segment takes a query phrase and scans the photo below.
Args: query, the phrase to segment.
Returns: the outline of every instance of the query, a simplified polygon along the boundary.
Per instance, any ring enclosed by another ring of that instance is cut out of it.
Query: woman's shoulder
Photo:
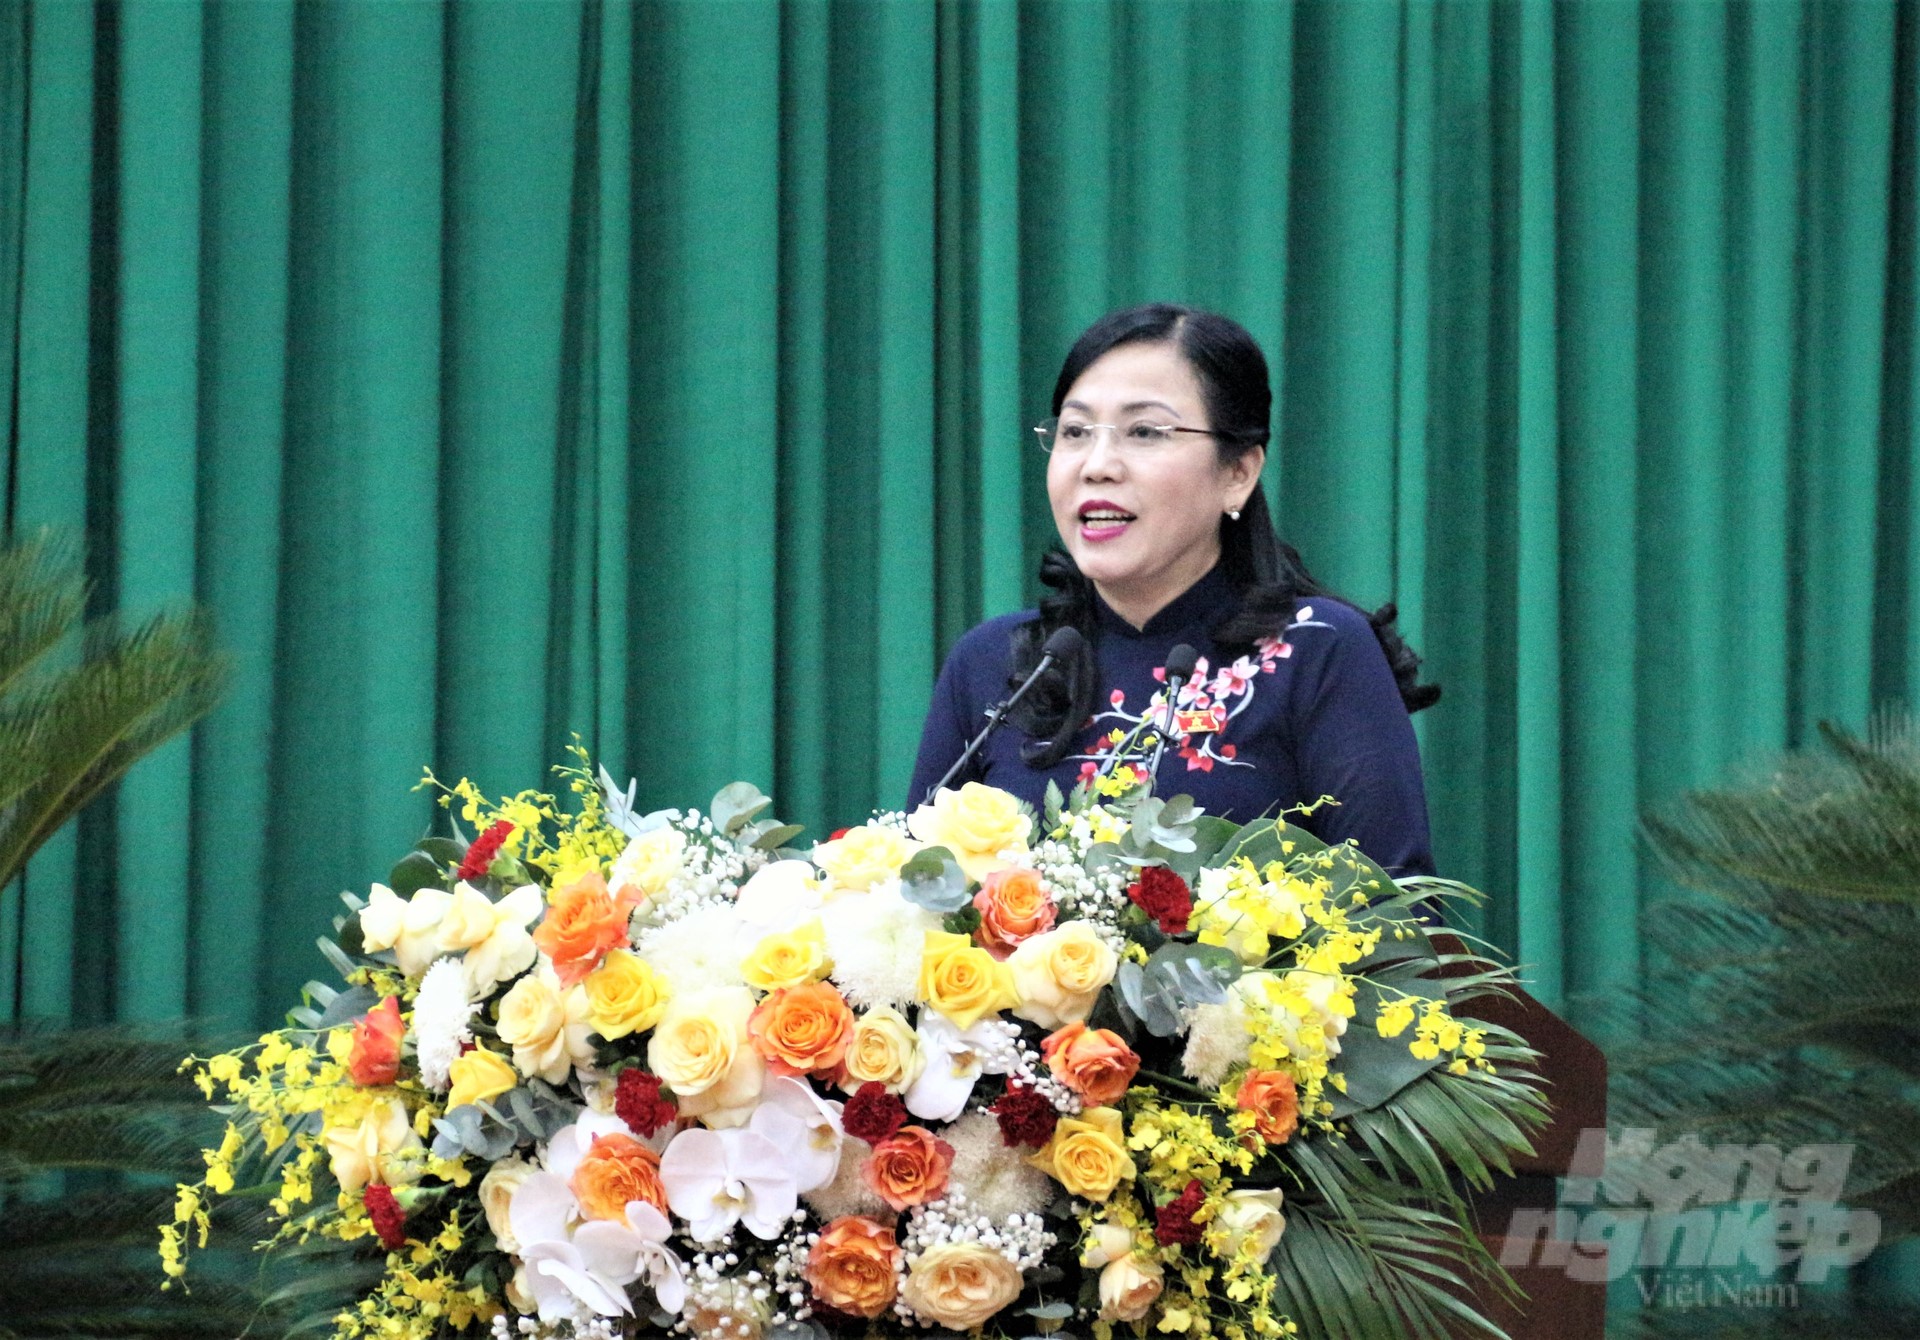
[[[1008,663],[1014,632],[1023,626],[1036,622],[1039,617],[1038,610],[1028,609],[994,616],[974,626],[958,639],[948,655],[948,663],[955,667],[993,666],[1004,674]]]

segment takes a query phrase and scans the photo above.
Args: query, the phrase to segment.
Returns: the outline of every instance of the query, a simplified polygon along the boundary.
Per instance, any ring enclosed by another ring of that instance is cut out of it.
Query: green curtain
[[[270,1022],[309,974],[338,889],[364,889],[429,821],[421,764],[507,790],[534,785],[574,730],[651,805],[700,803],[727,779],[749,777],[816,833],[901,801],[928,689],[946,647],[978,618],[1026,603],[1050,528],[1039,455],[1024,442],[1072,335],[1108,308],[1160,298],[1233,313],[1269,350],[1279,399],[1268,487],[1283,528],[1322,578],[1369,606],[1392,598],[1447,697],[1420,721],[1441,866],[1493,895],[1485,923],[1551,1003],[1637,978],[1636,909],[1654,887],[1634,845],[1637,808],[1920,686],[1920,537],[1913,535],[1917,15],[1886,0],[1755,4],[878,2],[200,3],[12,0],[0,9],[0,330],[5,526],[85,528],[100,614],[203,601],[237,663],[226,705],[45,850],[0,906],[0,1011],[21,1016]]]

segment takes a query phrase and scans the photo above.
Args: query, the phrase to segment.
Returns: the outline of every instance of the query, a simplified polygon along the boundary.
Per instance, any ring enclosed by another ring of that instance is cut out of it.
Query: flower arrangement
[[[969,783],[908,814],[883,813],[804,850],[750,784],[725,787],[706,810],[644,814],[576,747],[560,790],[490,801],[469,780],[436,787],[456,835],[425,839],[320,942],[344,986],[311,985],[286,1026],[239,1050],[185,1063],[230,1123],[201,1184],[181,1187],[160,1255],[175,1279],[207,1236],[209,1198],[258,1185],[277,1219],[268,1251],[334,1238],[385,1256],[379,1282],[330,1320],[337,1340],[467,1334],[583,1340],[665,1333],[707,1340],[812,1340],[878,1331],[1113,1337],[1114,1332],[1250,1340],[1296,1335],[1441,1335],[1464,1321],[1497,1336],[1461,1300],[1476,1274],[1498,1274],[1472,1233],[1458,1183],[1485,1184],[1544,1117],[1525,1044],[1457,1008],[1512,979],[1443,939],[1435,910],[1472,892],[1436,880],[1396,884],[1353,847],[1325,845],[1288,817],[1236,826],[1154,794],[1127,764],[1035,812],[1004,792]]]

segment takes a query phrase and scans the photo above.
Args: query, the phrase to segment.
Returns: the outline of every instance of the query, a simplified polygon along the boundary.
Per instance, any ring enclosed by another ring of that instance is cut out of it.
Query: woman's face
[[[1049,458],[1048,490],[1056,526],[1067,551],[1113,609],[1138,627],[1207,572],[1220,558],[1219,529],[1224,512],[1244,507],[1264,462],[1264,448],[1254,447],[1231,464],[1220,465],[1216,439],[1197,433],[1175,433],[1162,445],[1129,442],[1129,429],[1141,424],[1210,428],[1198,379],[1183,355],[1171,344],[1127,344],[1114,348],[1088,366],[1071,387],[1060,408],[1061,433]],[[1071,425],[1112,424],[1118,431],[1094,430],[1086,442],[1069,446]]]

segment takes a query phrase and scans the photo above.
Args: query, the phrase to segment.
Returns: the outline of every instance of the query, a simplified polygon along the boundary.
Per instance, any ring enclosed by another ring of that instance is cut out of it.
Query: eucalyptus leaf
[[[947,848],[930,847],[922,850],[903,866],[901,872],[901,893],[909,902],[944,916],[961,910],[970,900],[966,875]]]
[[[1021,1310],[1022,1314],[1042,1320],[1063,1320],[1073,1314],[1074,1309],[1072,1305],[1062,1300],[1033,1305]]]
[[[717,829],[728,836],[733,836],[762,809],[771,804],[771,800],[750,782],[736,781],[725,786],[715,795],[709,808],[709,814]]]
[[[754,849],[765,851],[772,851],[780,848],[804,831],[804,825],[793,824],[767,823],[763,825],[751,844]]]

